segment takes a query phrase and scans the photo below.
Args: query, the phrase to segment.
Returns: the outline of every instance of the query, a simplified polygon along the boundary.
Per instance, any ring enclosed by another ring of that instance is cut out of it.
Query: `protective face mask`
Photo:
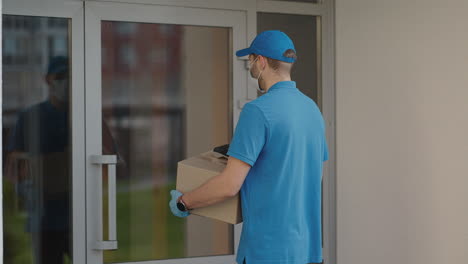
[[[253,76],[251,71],[250,74],[251,72],[251,77],[257,80],[257,90],[261,93],[265,93],[266,91],[261,88],[260,85],[259,78],[260,78],[263,71],[262,69],[259,74],[256,78],[254,77]],[[257,58],[251,63],[250,64],[250,68],[252,68],[252,66],[256,61],[259,57],[257,55]]]
[[[263,70],[261,71],[260,72],[257,78],[256,77],[257,81],[257,90],[262,93],[263,93],[267,92],[261,88],[260,85],[259,79],[263,71]]]
[[[68,102],[69,98],[68,97],[68,79],[62,79],[60,80],[54,80],[51,85],[51,94],[57,98],[59,100],[63,102]]]

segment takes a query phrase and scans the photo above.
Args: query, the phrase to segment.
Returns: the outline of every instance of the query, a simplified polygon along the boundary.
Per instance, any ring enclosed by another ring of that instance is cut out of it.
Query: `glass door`
[[[180,264],[234,263],[241,227],[192,215],[184,219],[174,217],[168,207],[170,198],[169,191],[175,188],[177,161],[228,143],[240,112],[238,104],[247,98],[246,84],[247,78],[244,62],[235,58],[234,51],[246,45],[245,12],[190,8],[128,4],[85,2],[86,98],[87,246],[87,263],[132,263],[142,261],[149,263]]]
[[[2,52],[3,96],[2,104],[3,140],[3,208],[4,252],[3,263],[15,264],[78,263],[85,263],[85,250],[84,183],[85,179],[84,168],[84,90],[83,57],[84,53],[83,38],[83,3],[54,0],[33,1],[21,0],[3,0],[3,48]]]

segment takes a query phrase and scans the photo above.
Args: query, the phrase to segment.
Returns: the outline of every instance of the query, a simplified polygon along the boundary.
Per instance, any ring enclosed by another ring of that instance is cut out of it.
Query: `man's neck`
[[[265,78],[263,79],[261,85],[262,83],[262,88],[266,89],[266,92],[275,84],[282,81],[291,81],[291,80],[290,76],[274,76],[270,78]]]

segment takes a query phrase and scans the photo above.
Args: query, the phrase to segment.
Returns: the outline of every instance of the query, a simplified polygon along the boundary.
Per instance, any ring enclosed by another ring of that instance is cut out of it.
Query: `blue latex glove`
[[[175,216],[180,217],[187,217],[190,213],[187,211],[184,212],[184,211],[179,210],[177,206],[177,202],[178,198],[182,195],[182,193],[176,190],[171,190],[171,192],[170,193],[172,198],[169,204],[171,211]]]

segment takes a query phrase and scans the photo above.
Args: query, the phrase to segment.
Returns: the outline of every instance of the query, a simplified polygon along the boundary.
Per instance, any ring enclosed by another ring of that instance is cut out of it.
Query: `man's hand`
[[[182,193],[176,190],[171,190],[171,192],[170,193],[172,198],[169,204],[171,211],[172,212],[174,216],[181,217],[181,218],[186,217],[190,214],[188,211],[183,211],[179,210],[177,206],[177,202],[180,196],[182,196]]]

